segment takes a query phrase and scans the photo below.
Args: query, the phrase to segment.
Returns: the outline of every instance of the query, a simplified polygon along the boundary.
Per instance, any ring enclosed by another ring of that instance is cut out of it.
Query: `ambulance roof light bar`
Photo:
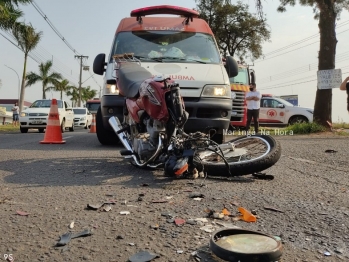
[[[136,9],[131,11],[130,16],[133,17],[137,17],[137,22],[138,20],[141,25],[142,21],[142,16],[150,15],[163,14],[167,14],[178,15],[186,17],[186,24],[190,23],[189,22],[189,18],[192,22],[194,17],[195,18],[199,17],[199,13],[197,11],[190,9],[182,7],[177,6],[165,5],[159,5],[157,6],[152,6]]]
[[[273,95],[271,94],[262,94],[262,97],[273,97]]]

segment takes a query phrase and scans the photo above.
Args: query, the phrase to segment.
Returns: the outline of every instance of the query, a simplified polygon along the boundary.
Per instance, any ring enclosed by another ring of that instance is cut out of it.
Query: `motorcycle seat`
[[[152,75],[149,71],[142,67],[138,64],[134,63],[129,63],[122,65],[119,70],[119,74],[118,85],[121,94],[128,98],[136,98],[139,94],[139,90],[141,83],[148,79],[152,77]]]

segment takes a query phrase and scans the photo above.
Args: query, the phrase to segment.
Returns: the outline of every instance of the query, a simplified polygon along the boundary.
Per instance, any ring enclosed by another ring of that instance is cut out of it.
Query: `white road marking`
[[[63,137],[63,139],[66,139],[74,137],[72,136],[66,136],[68,137]]]

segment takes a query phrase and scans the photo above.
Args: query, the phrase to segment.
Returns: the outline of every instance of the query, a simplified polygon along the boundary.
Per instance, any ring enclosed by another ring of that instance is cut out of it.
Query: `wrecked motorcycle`
[[[154,76],[141,65],[140,61],[131,54],[113,55],[115,79],[106,82],[114,88],[118,88],[119,94],[125,97],[124,113],[124,119],[120,121],[117,117],[110,117],[109,123],[126,149],[120,151],[121,155],[132,159],[133,164],[139,167],[163,168],[166,176],[196,178],[200,176],[238,176],[250,174],[262,171],[274,165],[279,159],[281,155],[281,146],[272,136],[264,135],[242,136],[221,144],[216,143],[210,139],[210,133],[206,134],[199,132],[188,134],[184,132],[184,126],[188,118],[188,114],[185,110],[185,106],[181,96],[179,84],[169,78],[162,76]]]

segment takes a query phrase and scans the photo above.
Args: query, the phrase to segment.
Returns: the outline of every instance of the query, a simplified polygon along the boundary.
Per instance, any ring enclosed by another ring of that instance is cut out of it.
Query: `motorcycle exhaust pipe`
[[[118,136],[120,141],[121,141],[125,148],[131,152],[132,152],[132,156],[135,162],[138,166],[143,167],[147,165],[149,163],[156,158],[161,151],[162,147],[162,140],[160,134],[159,136],[158,147],[156,151],[153,156],[143,163],[140,163],[134,151],[131,146],[127,140],[126,135],[124,132],[117,132],[120,131],[122,128],[122,126],[118,118],[114,116],[115,117],[110,117],[109,121],[108,121],[110,125]]]

